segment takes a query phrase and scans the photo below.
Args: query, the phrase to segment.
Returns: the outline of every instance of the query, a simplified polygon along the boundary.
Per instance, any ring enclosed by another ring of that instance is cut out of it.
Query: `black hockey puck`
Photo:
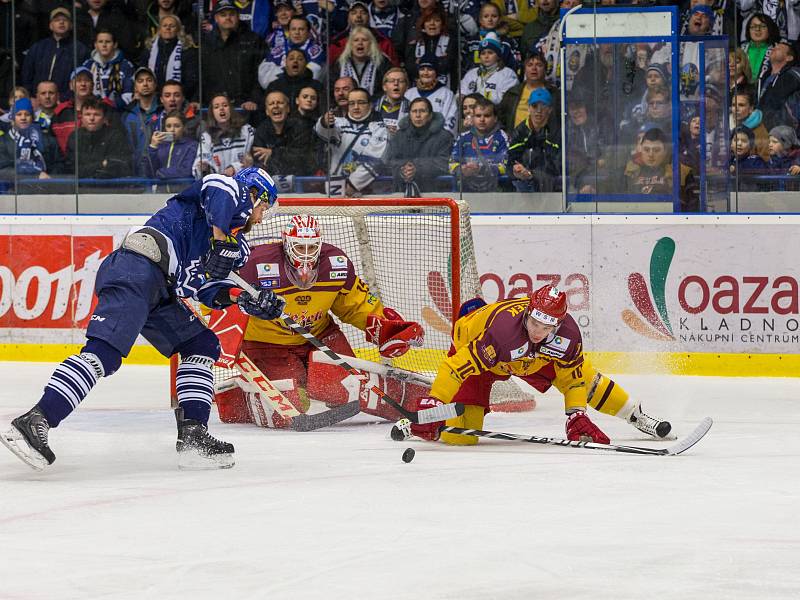
[[[403,453],[402,458],[403,462],[408,463],[409,463],[414,459],[415,455],[415,450],[412,448],[407,448]]]
[[[670,434],[671,430],[671,424],[667,421],[662,421],[657,425],[656,430],[657,435],[662,439],[666,437]]]
[[[396,425],[392,427],[390,434],[391,439],[395,441],[402,441],[405,439],[405,435]]]

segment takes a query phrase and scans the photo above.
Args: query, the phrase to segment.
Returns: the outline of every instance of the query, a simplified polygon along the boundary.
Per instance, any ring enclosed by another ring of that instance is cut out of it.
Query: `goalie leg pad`
[[[229,390],[215,394],[215,398],[220,420],[225,423],[250,423],[254,422],[247,403],[245,392],[239,388]]]

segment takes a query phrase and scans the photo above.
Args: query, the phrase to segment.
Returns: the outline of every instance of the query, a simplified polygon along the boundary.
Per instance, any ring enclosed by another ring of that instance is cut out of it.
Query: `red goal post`
[[[373,198],[369,199],[331,198],[280,198],[278,211],[267,221],[255,226],[246,237],[252,246],[280,241],[282,231],[291,215],[307,213],[319,219],[323,240],[340,248],[352,261],[357,272],[375,295],[406,318],[420,322],[426,331],[425,348],[412,350],[402,357],[391,361],[393,365],[433,376],[451,344],[451,329],[462,302],[480,295],[480,284],[471,229],[469,208],[466,202],[449,198]],[[532,398],[510,382],[496,384],[492,396],[492,405],[501,410],[533,408]],[[377,362],[382,361],[374,346],[364,341],[364,333],[347,324],[339,323],[358,357]],[[172,357],[172,398],[175,403],[174,376],[178,361]],[[231,374],[215,368],[215,382]]]

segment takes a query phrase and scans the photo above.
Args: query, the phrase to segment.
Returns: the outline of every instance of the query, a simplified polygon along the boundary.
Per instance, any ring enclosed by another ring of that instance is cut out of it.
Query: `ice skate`
[[[676,436],[672,432],[671,424],[667,421],[661,421],[646,414],[641,410],[641,405],[637,405],[633,412],[629,418],[630,423],[639,430],[659,440],[675,440]]]
[[[178,453],[178,465],[181,470],[197,470],[231,468],[235,463],[233,445],[217,439],[208,433],[207,427],[198,421],[183,418],[182,410],[178,408],[176,412],[178,431],[178,438],[176,444],[176,449]]]
[[[50,426],[45,416],[37,406],[13,420],[10,428],[0,435],[0,442],[18,457],[22,461],[35,470],[40,471],[55,461],[55,456],[48,444],[48,434]]]

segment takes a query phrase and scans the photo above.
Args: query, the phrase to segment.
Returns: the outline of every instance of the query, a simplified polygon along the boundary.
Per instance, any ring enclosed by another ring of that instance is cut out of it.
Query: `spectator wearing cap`
[[[508,156],[509,169],[515,189],[520,192],[552,192],[561,190],[561,139],[560,130],[552,124],[550,119],[553,108],[553,97],[546,88],[538,88],[531,92],[528,99],[529,118],[515,128],[510,137]]]
[[[755,138],[751,148],[765,161],[769,159],[769,133],[763,122],[763,113],[755,107],[754,92],[751,87],[741,87],[736,89],[731,100],[731,131],[737,127],[746,127]]]
[[[218,0],[212,15],[216,25],[214,30],[206,35],[201,48],[202,62],[202,86],[204,98],[200,101],[207,103],[215,94],[224,93],[234,106],[249,111],[255,111],[262,100],[262,91],[258,82],[258,67],[265,53],[264,41],[247,28],[240,25],[238,9],[231,0]]]
[[[370,93],[372,99],[379,95],[379,91],[385,74],[392,66],[390,60],[381,50],[372,31],[365,27],[357,26],[352,28],[344,49],[337,60],[333,70],[334,75],[338,77],[351,77],[356,83],[357,87],[365,89]]]
[[[800,69],[795,66],[797,55],[794,45],[785,39],[781,39],[772,48],[769,53],[770,70],[762,75],[757,82],[758,108],[762,111],[764,124],[768,129],[800,120],[796,102],[792,103],[793,111],[791,115],[787,106],[800,90]]]
[[[461,94],[479,93],[495,104],[499,105],[506,91],[518,84],[519,82],[513,70],[504,65],[501,57],[502,51],[500,42],[494,34],[490,33],[481,41],[480,58],[481,64],[467,72],[463,77],[460,88]]]
[[[290,175],[309,176],[316,171],[317,148],[320,142],[313,132],[313,124],[290,115],[290,100],[282,91],[274,91],[267,94],[265,102],[266,108],[266,119],[260,123],[255,132],[252,151],[255,166],[262,167],[272,175]]]
[[[147,144],[153,133],[158,127],[160,108],[156,93],[157,87],[154,73],[148,67],[139,67],[134,74],[134,100],[128,105],[122,118],[123,123],[133,154],[133,164],[138,174],[143,174],[141,170],[143,161],[147,156]]]
[[[369,25],[369,14],[368,3],[363,0],[353,0],[349,7],[347,15],[347,27],[336,35],[332,36],[328,50],[328,63],[333,66],[338,63],[341,56],[350,42],[351,34],[354,28],[365,28],[371,33],[380,52],[386,56],[391,66],[399,66],[399,59],[391,40],[379,32],[372,30]]]
[[[417,197],[422,193],[436,191],[436,177],[447,175],[449,156],[453,141],[452,136],[444,128],[444,120],[441,114],[434,112],[431,104],[427,98],[418,97],[410,103],[409,116],[401,120],[396,134],[390,138],[385,162],[394,180],[394,189],[405,193],[406,197]]]
[[[458,47],[456,37],[447,31],[447,15],[443,8],[437,5],[428,10],[423,12],[419,18],[416,30],[416,35],[408,44],[404,51],[406,69],[411,80],[415,80],[418,75],[418,66],[420,61],[424,56],[427,61],[435,61],[437,73],[441,83],[449,87],[457,75],[456,70],[457,65]]]
[[[296,98],[303,87],[311,87],[317,92],[317,96],[321,98],[323,88],[322,84],[314,78],[312,71],[308,66],[308,61],[304,52],[298,48],[293,48],[286,54],[284,70],[266,89],[267,94],[273,91],[281,91],[289,98],[291,107],[295,105]]]
[[[91,71],[87,67],[80,66],[73,71],[70,77],[70,90],[73,98],[62,102],[56,107],[51,123],[51,130],[62,153],[66,156],[68,140],[71,134],[81,123],[81,109],[85,101],[94,97],[93,90],[93,79]],[[103,101],[109,106],[113,106],[108,99]]]
[[[270,30],[266,38],[266,47],[269,49],[277,47],[282,47],[288,44],[288,34],[289,24],[291,20],[296,14],[294,6],[291,0],[276,0],[274,6],[274,19]]]
[[[265,89],[285,71],[288,52],[292,50],[299,50],[304,54],[307,68],[311,71],[313,77],[319,80],[325,61],[324,49],[310,37],[310,22],[303,16],[293,16],[290,21],[287,34],[284,38],[284,44],[273,46],[259,66],[258,77],[260,85]]]
[[[229,4],[238,12],[239,21],[242,27],[249,30],[258,36],[261,40],[265,40],[269,36],[273,15],[272,4],[271,0],[237,0]],[[218,9],[221,0],[212,0],[211,5],[211,10],[214,14]]]
[[[793,128],[786,125],[781,125],[772,128],[769,133],[770,138],[769,143],[770,155],[767,167],[769,173],[779,175],[800,175],[800,142]]]
[[[382,84],[383,94],[374,103],[373,109],[383,121],[387,128],[390,138],[397,132],[399,123],[403,119],[408,116],[409,102],[405,97],[409,86],[408,77],[404,69],[394,66],[385,73]]]
[[[514,39],[500,33],[498,29],[501,23],[501,9],[490,1],[481,5],[479,15],[480,30],[473,35],[467,36],[463,45],[462,58],[462,72],[466,72],[482,63],[480,55],[485,46],[481,42],[490,37],[498,43],[499,55],[504,65],[515,71],[521,61],[517,41]]]
[[[88,56],[88,49],[79,41],[73,41],[72,30],[72,14],[69,9],[62,7],[57,7],[50,12],[49,27],[51,36],[34,43],[27,51],[22,67],[20,83],[31,92],[35,91],[40,81],[48,80],[56,83],[60,94],[64,97],[69,97],[69,76],[74,67],[75,61],[79,64],[83,63]]]
[[[137,38],[141,29],[135,25],[121,9],[119,5],[109,6],[109,0],[85,0],[82,8],[78,9],[76,20],[76,30],[77,38],[87,46],[91,46],[96,38],[97,31],[103,30],[112,32],[119,48],[125,56],[135,57],[139,50],[138,46],[139,42]]]
[[[536,18],[525,25],[520,42],[522,53],[526,56],[532,52],[536,51],[536,47],[540,40],[549,32],[552,27],[559,19],[560,12],[558,0],[536,0],[537,13]]]
[[[124,109],[133,98],[133,79],[134,67],[132,63],[127,60],[117,45],[115,35],[111,30],[99,29],[95,32],[94,49],[87,60],[83,64],[93,75],[93,94],[99,98],[108,99],[119,109]]]
[[[764,13],[756,12],[743,24],[743,29],[745,40],[741,46],[747,55],[754,80],[758,80],[763,75],[769,72],[770,66],[769,55],[772,48],[781,37],[780,29],[773,19]]]
[[[433,112],[442,116],[443,122],[443,127],[452,137],[456,137],[458,125],[457,120],[458,116],[457,103],[455,96],[449,88],[441,82],[437,75],[438,62],[433,56],[425,55],[418,61],[418,75],[415,87],[410,88],[406,93],[406,97],[410,102],[420,97],[428,99],[432,106]]]
[[[460,189],[465,192],[499,192],[498,178],[506,174],[507,155],[509,147],[509,141],[505,132],[501,129],[497,120],[496,105],[482,95],[476,102],[472,115],[470,129],[459,136],[455,141],[452,148],[449,163],[449,172],[459,178]]]
[[[544,56],[539,53],[535,52],[527,57],[524,62],[523,81],[509,89],[503,97],[498,110],[499,119],[504,129],[508,131],[512,131],[529,116],[528,101],[531,92],[536,89],[545,88],[554,96],[554,105],[560,105],[560,100],[555,94],[555,88],[550,88],[545,79],[547,65]]]
[[[160,17],[159,26],[154,35],[146,40],[144,44],[145,48],[139,58],[138,64],[149,69],[155,75],[156,85],[160,87],[169,80],[181,82],[188,97],[194,98],[199,77],[198,50],[191,36],[187,34],[181,21],[177,15],[171,14],[166,14]]]
[[[29,98],[22,98],[15,101],[11,113],[11,126],[7,132],[0,131],[0,178],[13,180],[14,176],[45,179],[60,170],[60,154],[51,135],[42,131],[33,119],[33,106]]]
[[[645,88],[640,102],[632,107],[630,115],[630,119],[639,125],[644,121],[647,110],[646,98],[648,90],[656,88],[670,89],[670,77],[665,64],[659,63],[653,63],[648,65],[645,71]]]

